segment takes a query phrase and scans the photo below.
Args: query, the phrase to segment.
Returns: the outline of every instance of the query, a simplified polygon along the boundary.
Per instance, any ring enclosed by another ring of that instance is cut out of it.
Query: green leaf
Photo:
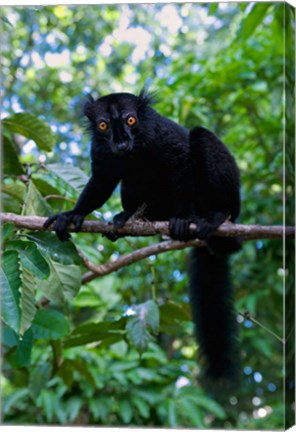
[[[177,335],[185,331],[182,325],[185,320],[191,322],[192,320],[190,308],[190,303],[179,303],[179,304],[169,301],[160,307],[160,328],[162,332],[172,335]]]
[[[91,398],[89,404],[89,408],[92,414],[96,420],[99,420],[105,424],[109,421],[108,420],[112,407],[112,403],[113,403],[110,397],[104,396],[100,396],[102,397]]]
[[[75,265],[64,265],[50,260],[49,263],[51,273],[49,278],[40,284],[39,288],[46,297],[50,300],[56,302],[60,302],[71,301],[78,291],[81,285],[81,272],[79,267]]]
[[[208,6],[209,8],[209,14],[214,15],[217,10],[219,6],[219,3],[212,3]]]
[[[136,368],[139,364],[138,360],[134,360],[136,361],[127,361],[129,362],[121,361],[116,362],[118,363],[113,363],[110,367],[110,371],[112,371],[112,374],[116,372],[120,372],[125,371]]]
[[[9,325],[9,319],[12,320],[12,315],[16,321],[12,328],[22,336],[28,330],[34,318],[36,311],[35,303],[36,277],[43,280],[49,276],[49,266],[38,250],[36,246],[33,242],[23,241],[18,240],[9,242],[7,249],[4,255],[3,272],[3,297],[5,300],[3,303],[3,317],[5,322]]]
[[[143,399],[147,401],[152,406],[159,403],[162,403],[166,397],[165,394],[158,392],[160,391],[148,389],[147,388],[143,388],[143,390],[139,389],[135,389],[133,393]]]
[[[61,377],[67,387],[70,388],[72,387],[74,376],[74,371],[72,367],[72,361],[74,360],[66,359],[65,359],[62,364],[57,373],[55,374],[60,377]]]
[[[38,404],[44,413],[46,417],[47,422],[50,423],[52,422],[55,410],[56,404],[58,400],[56,396],[53,392],[48,389],[44,389],[41,393],[38,399]]]
[[[32,180],[30,180],[29,185],[25,199],[24,207],[23,209],[23,213],[24,215],[28,215],[47,216],[52,213],[52,210],[50,206],[47,202],[42,196],[38,190],[35,186]]]
[[[159,328],[159,310],[158,306],[155,301],[150,300],[145,303],[138,305],[133,308],[135,315],[129,316],[128,321],[126,327],[128,337],[131,342],[140,352],[144,351],[147,347],[152,338],[150,331],[154,334],[158,332]]]
[[[259,25],[261,24],[269,9],[272,5],[272,3],[254,3],[252,9],[249,13],[246,18],[242,20],[241,24],[238,30],[237,37],[239,39],[246,42],[254,32]]]
[[[138,409],[139,413],[140,416],[147,419],[150,415],[150,411],[149,406],[146,401],[138,397],[136,397],[132,395],[131,399],[133,404]]]
[[[28,393],[29,393],[27,388],[20,388],[22,389],[17,389],[12,393],[5,398],[5,403],[2,404],[3,414],[8,414],[14,407],[18,407],[22,401],[27,399],[28,397]]]
[[[212,399],[200,396],[193,396],[194,401],[195,399],[196,404],[204,408],[214,414],[217,418],[221,419],[225,419],[226,418],[226,414],[224,410],[221,405],[220,405]]]
[[[143,320],[147,319],[146,320],[147,326],[154,334],[157,334],[159,330],[160,316],[159,312],[159,308],[157,304],[154,300],[150,300],[145,303],[144,302],[145,307],[140,309],[142,310],[139,313],[140,317],[144,316],[143,317]],[[146,311],[144,310],[146,307]]]
[[[127,323],[126,329],[127,331],[127,335],[130,341],[135,347],[138,351],[142,352],[146,349],[147,349],[149,343],[152,339],[152,338],[151,334],[147,331],[147,329],[145,325],[143,325],[143,322],[139,320],[135,317],[130,317],[130,318]]]
[[[177,405],[178,407],[177,411],[178,413],[178,417],[184,418],[184,417],[190,420],[191,424],[190,426],[192,426],[203,429],[205,426],[202,413],[197,409],[196,404],[188,399],[184,398],[185,399],[178,399]]]
[[[38,310],[33,321],[32,326],[32,331],[35,339],[51,339],[55,340],[65,336],[69,333],[70,329],[69,327],[69,323],[65,316],[59,312],[52,310]]]
[[[54,266],[58,276],[60,282],[62,286],[64,296],[66,300],[71,301],[75,296],[78,292],[81,285],[81,271],[79,267],[73,264],[65,266],[64,264],[55,263]]]
[[[88,176],[81,170],[79,168],[69,164],[49,164],[45,167],[52,172],[61,179],[66,182],[68,186],[75,190],[77,192],[81,192],[84,187],[88,181]]]
[[[1,197],[2,211],[5,212],[11,213],[20,214],[21,210],[21,206],[19,202],[14,198],[7,194],[8,193],[3,192]]]
[[[255,337],[252,341],[252,343],[255,349],[268,359],[269,358],[272,356],[272,348],[269,343],[265,340],[264,339],[256,340],[256,338]]]
[[[83,345],[90,343],[96,342],[100,347],[104,346],[108,346],[114,343],[114,342],[122,340],[124,335],[124,329],[126,322],[126,318],[121,318],[120,320],[111,322],[92,323],[79,326],[74,330],[64,343],[64,346],[68,348],[71,347]]]
[[[14,232],[14,227],[15,229],[14,223],[10,222],[7,222],[2,225],[2,244],[4,244],[7,240],[13,236]]]
[[[39,279],[47,279],[50,273],[50,269],[47,262],[38,250],[36,244],[32,242],[28,241],[16,240],[18,241],[12,241],[7,245],[7,250],[14,250],[18,251],[20,258],[22,264],[24,268],[30,272]]]
[[[16,199],[22,204],[23,204],[25,198],[26,192],[26,188],[25,184],[19,181],[12,181],[14,182],[7,183],[3,183],[2,186],[2,192],[4,192],[12,197]]]
[[[31,355],[33,344],[33,338],[31,329],[29,329],[18,341],[18,345],[10,351],[7,357],[12,366],[17,368],[20,367],[25,367],[29,365],[30,363]]]
[[[128,318],[124,317],[120,319],[115,321],[102,322],[98,323],[92,323],[84,324],[80,326],[76,327],[77,328],[73,330],[72,335],[85,335],[105,333],[107,332],[119,330],[124,330],[126,323],[127,319]]]
[[[78,254],[74,244],[71,241],[67,242],[61,242],[57,237],[55,233],[49,232],[44,232],[40,231],[38,232],[32,232],[25,237],[35,242],[38,248],[43,255],[50,257],[54,261],[58,262],[62,264],[67,265],[73,264],[80,265],[84,262]]]
[[[17,113],[5,118],[2,122],[3,127],[8,129],[14,133],[18,133],[35,142],[40,150],[48,151],[52,150],[55,144],[55,138],[53,133],[48,125],[43,120],[32,114],[23,112],[24,113]]]
[[[72,369],[77,371],[91,386],[95,387],[96,384],[92,375],[89,371],[85,366],[85,364],[84,360],[80,359],[75,359],[71,361],[71,365],[70,366]]]
[[[174,399],[170,399],[167,401],[168,409],[168,418],[169,426],[173,428],[177,428],[178,426],[177,418],[176,413],[176,403]]]
[[[51,375],[51,365],[48,363],[43,363],[41,364],[36,366],[31,369],[30,370],[29,386],[28,387],[31,397],[34,399],[38,397],[41,391],[46,385]]]
[[[12,23],[11,23],[7,17],[3,16],[0,17],[0,18],[3,22],[7,24],[13,29],[14,27]]]
[[[45,176],[43,175],[40,179],[37,172],[37,174],[34,174],[34,176],[33,180],[36,187],[43,196],[52,195],[61,195],[59,190],[58,188],[53,186],[50,182],[54,181],[52,179],[48,179],[49,176]]]
[[[159,373],[156,369],[151,369],[142,367],[138,367],[137,369],[137,373],[141,380],[149,382],[161,382],[162,379]]]
[[[20,290],[21,282],[20,273],[19,256],[16,251],[6,251],[3,255],[2,263],[1,278],[1,289],[2,311],[2,316],[5,323],[17,333],[19,332],[20,324],[20,309],[19,305],[20,299]]]
[[[131,421],[133,414],[131,403],[127,400],[121,400],[123,401],[119,401],[119,410],[118,412],[124,424],[129,424]]]
[[[32,273],[22,266],[21,267],[21,278],[22,282],[21,287],[21,296],[20,301],[21,317],[19,334],[22,335],[29,329],[36,313],[35,298],[36,285],[35,284],[35,279]]]
[[[178,395],[178,398],[183,400],[186,399],[190,400],[199,407],[201,407],[214,414],[217,418],[222,419],[226,419],[226,414],[224,410],[221,405],[220,405],[214,400],[206,396],[202,395],[198,389],[188,386],[180,388]]]
[[[225,411],[223,407],[213,400],[211,399],[209,399],[207,405],[204,406],[209,408],[208,409],[218,418],[221,419],[225,419],[227,416]],[[199,400],[198,403],[200,404]]]
[[[81,359],[65,359],[62,364],[58,371],[57,376],[60,376],[68,387],[71,387],[73,382],[74,376],[74,371],[78,372],[80,376],[84,378],[90,385],[94,387],[96,384],[92,375],[89,371],[85,366],[85,361]]]
[[[75,265],[68,265],[66,266],[55,262],[54,266],[57,272],[60,281],[63,288],[63,292],[66,300],[71,301],[75,296],[79,290],[81,283],[81,271],[79,267]]]
[[[2,344],[5,346],[10,348],[18,345],[18,337],[15,331],[14,331],[9,327],[6,326],[8,325],[3,325],[2,330]]]
[[[67,419],[69,419],[69,422],[72,423],[74,422],[77,417],[78,417],[83,404],[84,404],[84,400],[79,396],[74,396],[76,397],[72,397],[68,400],[67,401],[67,409],[66,407],[67,413]]]
[[[3,138],[3,173],[7,175],[19,175],[24,174],[25,171],[22,165],[19,160],[19,157],[16,146],[5,134]]]
[[[161,320],[163,320],[169,322],[173,322],[177,320],[186,321],[191,321],[192,319],[190,311],[190,307],[189,303],[175,303],[171,301],[170,301],[159,307],[161,308],[160,309],[160,314]]]
[[[111,345],[123,339],[123,333],[118,331],[112,331],[108,332],[95,334],[77,336],[68,338],[64,343],[64,347],[67,348],[84,345],[91,343],[96,343],[98,348],[106,347]]]

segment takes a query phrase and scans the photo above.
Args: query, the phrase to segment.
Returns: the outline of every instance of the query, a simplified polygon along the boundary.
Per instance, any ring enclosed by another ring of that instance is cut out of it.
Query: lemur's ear
[[[88,117],[89,120],[94,121],[96,120],[96,107],[94,98],[90,95],[87,95],[87,99],[83,107],[83,112],[86,117]]]
[[[150,92],[145,88],[143,88],[138,96],[138,104],[139,108],[142,108],[153,104],[157,102],[156,96],[157,92],[155,91]]]

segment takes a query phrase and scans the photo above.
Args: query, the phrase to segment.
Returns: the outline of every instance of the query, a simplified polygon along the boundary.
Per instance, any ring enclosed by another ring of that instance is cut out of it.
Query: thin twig
[[[260,327],[270,334],[278,340],[283,344],[284,342],[284,340],[279,336],[271,330],[258,321],[257,319],[250,314],[251,313],[247,311],[243,313],[239,313],[243,318],[248,320],[252,322]]]
[[[80,250],[79,253],[83,260],[85,265],[91,271],[84,274],[82,278],[82,284],[86,283],[94,279],[99,276],[103,276],[111,273],[123,267],[139,261],[152,255],[156,255],[162,253],[172,250],[183,249],[189,246],[204,246],[204,242],[197,239],[186,242],[176,241],[171,240],[162,242],[148,246],[124,255],[118,258],[117,260],[108,262],[97,266],[92,263],[83,255]]]
[[[151,290],[152,298],[155,302],[156,300],[156,274],[155,269],[152,262],[150,261],[148,261],[148,263],[151,273]]]

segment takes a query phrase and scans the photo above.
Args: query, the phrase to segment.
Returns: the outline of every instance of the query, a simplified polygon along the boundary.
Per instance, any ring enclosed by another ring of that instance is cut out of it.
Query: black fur
[[[240,249],[239,240],[214,237],[213,233],[228,217],[232,222],[238,217],[240,209],[239,173],[234,159],[226,147],[213,133],[202,127],[197,127],[189,131],[157,113],[151,106],[151,98],[144,91],[138,96],[126,93],[113,94],[94,100],[90,96],[84,107],[84,113],[88,119],[92,136],[91,153],[92,175],[73,210],[51,216],[45,223],[46,228],[55,221],[55,231],[61,240],[68,240],[70,236],[67,230],[68,223],[73,222],[78,231],[85,216],[105,203],[112,193],[117,184],[121,181],[121,199],[124,212],[114,218],[119,227],[145,203],[145,217],[150,220],[169,220],[170,236],[175,239],[186,240],[193,237],[188,228],[191,222],[196,223],[197,229],[194,236],[206,240],[208,247],[193,249],[190,267],[190,293],[201,361],[203,365],[203,377],[206,383],[222,383],[233,380],[236,375],[237,366],[236,347],[237,329],[233,305],[233,297],[228,264],[228,254]],[[108,124],[108,130],[102,132],[98,126],[102,121]],[[127,118],[133,116],[137,122],[130,127],[127,123]]]

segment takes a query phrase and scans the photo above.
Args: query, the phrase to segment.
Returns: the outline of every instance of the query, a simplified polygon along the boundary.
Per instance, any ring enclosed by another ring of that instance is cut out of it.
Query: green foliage
[[[51,213],[51,209],[46,200],[42,196],[38,189],[35,187],[34,182],[30,180],[28,183],[27,191],[24,199],[23,210],[23,215],[32,215],[47,216]]]
[[[139,352],[142,352],[148,348],[148,345],[152,338],[151,333],[157,334],[159,330],[159,309],[157,304],[154,300],[150,300],[142,304],[135,306],[132,310],[132,316],[130,316],[126,327],[128,337],[132,344],[136,347]]]
[[[11,115],[3,120],[2,124],[3,128],[11,133],[17,133],[27,138],[34,140],[40,150],[51,151],[55,143],[55,138],[49,126],[45,122],[33,115],[29,113],[24,112]]]
[[[70,209],[87,181],[90,166],[88,137],[81,116],[81,98],[91,91],[95,96],[116,91],[138,92],[144,84],[157,91],[156,110],[188,127],[201,124],[217,133],[229,147],[237,159],[242,179],[242,223],[282,224],[283,196],[283,161],[286,161],[287,186],[286,191],[287,218],[292,225],[294,218],[294,79],[292,54],[295,36],[292,29],[293,9],[282,3],[183,4],[85,6],[3,7],[3,83],[6,89],[3,105],[3,164],[2,211],[41,216]],[[1,271],[3,370],[3,416],[5,424],[40,424],[248,429],[283,429],[283,347],[279,340],[283,333],[283,251],[281,242],[268,240],[245,242],[243,250],[232,258],[242,353],[242,380],[240,389],[219,402],[207,396],[196,378],[199,370],[187,291],[186,251],[175,251],[150,258],[84,284],[81,277],[88,271],[80,254],[98,265],[155,241],[143,238],[122,239],[114,244],[95,234],[73,234],[71,242],[61,243],[53,233],[19,230],[9,222],[2,227],[2,267]],[[107,204],[89,217],[109,220],[112,214],[120,210],[120,198],[117,190]],[[286,117],[286,154],[282,149],[283,113]],[[286,67],[286,107],[282,104],[284,63]],[[255,316],[259,325],[241,317],[246,310]],[[286,267],[293,280],[293,250]]]
[[[20,271],[18,259],[18,253],[15,251],[4,252],[2,260],[1,283],[2,290],[1,295],[3,305],[3,313],[2,317],[5,322],[13,329],[18,332],[20,323],[20,315],[19,298],[20,300],[19,288],[21,284]]]
[[[32,324],[32,331],[35,339],[46,339],[53,340],[61,338],[69,333],[69,324],[67,320],[64,315],[56,311],[52,310],[39,310],[36,315]]]
[[[271,6],[271,4],[267,3],[263,5],[262,4],[254,3],[252,8],[252,12],[248,14],[241,24],[239,30],[237,34],[238,38],[240,39],[242,43],[246,42],[254,32],[259,25],[262,24],[263,20],[267,14],[267,13]]]
[[[3,173],[7,175],[17,175],[22,174],[24,173],[24,169],[19,160],[18,157],[17,149],[14,144],[8,137],[9,136],[4,135],[3,138],[3,152],[5,156],[5,157],[3,165]]]
[[[74,194],[77,195],[77,192],[81,192],[83,188],[86,184],[88,180],[87,175],[77,167],[73,167],[72,165],[48,164],[47,169],[52,172],[58,177],[63,180],[65,189],[69,189],[73,190]]]

